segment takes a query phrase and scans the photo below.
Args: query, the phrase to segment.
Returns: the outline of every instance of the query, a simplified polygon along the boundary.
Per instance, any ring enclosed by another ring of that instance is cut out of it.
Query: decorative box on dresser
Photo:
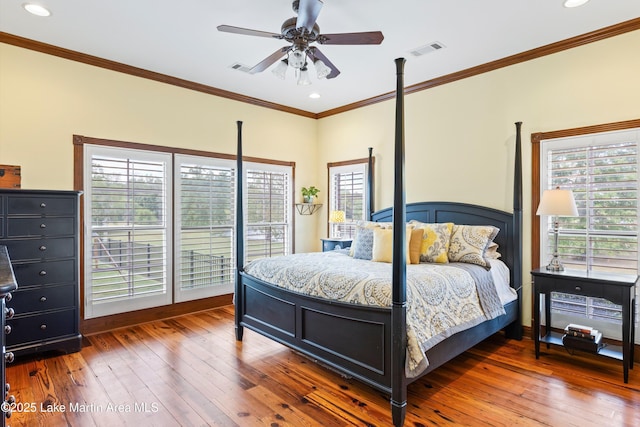
[[[79,200],[80,192],[68,191],[25,190],[0,190],[0,244],[7,247],[18,286],[7,306],[13,313],[13,317],[6,322],[6,346],[15,356],[53,350],[67,353],[80,350],[82,337],[79,331]]]
[[[7,250],[5,246],[0,246],[0,313],[1,323],[0,336],[2,337],[0,342],[2,353],[0,356],[0,384],[4,385],[5,393],[2,400],[1,411],[4,415],[0,414],[0,426],[5,426],[5,420],[11,416],[12,406],[15,402],[14,396],[9,394],[10,390],[10,386],[6,377],[6,363],[12,363],[14,356],[12,353],[6,351],[5,344],[6,338],[2,330],[5,330],[6,320],[4,320],[12,317],[12,311],[6,308],[5,301],[11,299],[11,293],[17,289],[16,281],[12,270],[10,261]],[[2,223],[0,219],[0,228]]]

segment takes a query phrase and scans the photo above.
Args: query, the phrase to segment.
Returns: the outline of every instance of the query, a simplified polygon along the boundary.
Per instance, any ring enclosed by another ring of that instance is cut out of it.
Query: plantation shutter
[[[246,213],[245,250],[247,262],[259,258],[291,254],[291,229],[292,213],[291,190],[292,168],[287,166],[251,163],[246,163]]]
[[[345,212],[345,223],[331,224],[330,222],[329,237],[353,238],[355,234],[355,225],[356,221],[365,219],[366,187],[366,163],[357,163],[357,164],[329,167],[330,181],[330,211],[340,210]]]
[[[559,217],[560,238],[557,251],[565,268],[582,270],[638,274],[638,131],[627,131],[543,141],[541,158],[543,175],[540,189],[556,188],[569,189],[573,191],[580,217]],[[619,327],[614,325],[621,322],[621,307],[605,300],[557,293],[552,293],[552,310],[561,314],[554,317],[554,326],[564,327],[571,318],[577,316],[584,323],[599,325],[600,329],[615,337],[620,335]],[[553,218],[547,218],[547,223],[541,224],[541,265],[547,264],[552,254],[553,234]],[[557,317],[559,324],[555,325]]]
[[[167,242],[167,236],[171,229],[170,207],[171,203],[171,186],[168,177],[171,156],[163,153],[151,153],[128,149],[92,146],[86,146],[86,157],[90,159],[90,168],[85,169],[85,197],[89,199],[90,210],[85,212],[85,222],[89,226],[84,245],[90,245],[91,250],[86,251],[85,270],[85,317],[90,318],[128,310],[145,308],[172,302],[171,288],[168,284],[170,268],[169,255],[172,251]]]
[[[235,228],[235,170],[233,161],[220,159],[180,155],[175,155],[176,181],[176,228],[175,247],[176,301],[184,301],[224,294],[232,292],[235,268],[234,254]]]

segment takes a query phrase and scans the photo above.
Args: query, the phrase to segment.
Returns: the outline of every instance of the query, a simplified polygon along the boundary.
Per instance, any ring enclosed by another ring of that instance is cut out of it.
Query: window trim
[[[541,149],[540,145],[542,140],[571,137],[599,133],[632,129],[640,127],[640,119],[625,121],[569,129],[534,133],[531,134],[532,151],[532,162],[531,225],[531,263],[532,269],[540,268],[541,251],[540,244],[541,226],[540,217],[535,214],[536,209],[540,202],[541,186]]]
[[[363,164],[364,168],[364,188],[365,198],[363,202],[365,216],[369,209],[371,215],[374,211],[374,200],[368,200],[369,197],[373,198],[374,192],[374,184],[373,179],[368,178],[374,176],[375,166],[375,156],[371,156],[371,158],[363,158],[344,161],[327,163],[327,175],[328,203],[329,209],[328,209],[326,225],[327,236],[331,236],[331,225],[329,222],[329,212],[334,209],[333,202],[334,204],[332,188],[332,176],[331,169],[335,168],[358,165]],[[369,160],[371,160],[371,171],[368,170],[369,166]],[[370,219],[365,217],[363,220],[368,220]],[[369,184],[372,188],[368,188]]]

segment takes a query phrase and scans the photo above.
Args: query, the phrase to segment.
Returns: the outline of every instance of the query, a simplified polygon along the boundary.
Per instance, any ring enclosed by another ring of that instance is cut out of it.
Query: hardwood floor
[[[87,337],[81,353],[18,361],[7,368],[7,375],[18,411],[7,422],[12,426],[134,426],[138,427],[155,426],[391,426],[388,397],[356,381],[346,379],[251,331],[245,330],[243,343],[235,342],[232,306],[166,320]],[[498,334],[423,378],[410,385],[406,426],[524,426],[539,425],[562,426],[640,426],[640,366],[631,371],[629,384],[623,384],[621,362],[589,355],[570,356],[563,348],[544,349],[539,361],[534,359],[533,340],[511,341]]]

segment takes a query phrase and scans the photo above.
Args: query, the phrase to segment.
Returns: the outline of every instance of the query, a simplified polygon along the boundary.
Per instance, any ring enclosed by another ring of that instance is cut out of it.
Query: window
[[[126,143],[79,137],[77,145],[82,147],[84,206],[84,298],[86,319],[231,293],[235,275],[235,213],[236,161],[227,158],[191,154],[189,150],[174,152],[168,148]],[[292,190],[293,164],[286,162],[255,161],[245,163],[245,245],[248,259],[292,253]]]
[[[367,159],[364,159],[345,164],[329,164],[329,179],[330,183],[329,206],[330,211],[340,210],[345,212],[345,223],[329,223],[329,237],[334,238],[338,237],[349,238],[353,238],[355,233],[355,221],[368,219],[370,218],[366,218],[367,188]]]
[[[171,303],[170,275],[171,231],[171,192],[170,169],[171,156],[165,153],[150,153],[127,149],[86,145],[85,190],[85,222],[88,226],[85,237],[85,282],[88,286],[85,290],[85,317],[89,318],[124,311]]]
[[[245,228],[246,238],[245,253],[247,262],[262,257],[291,254],[291,222],[292,218],[291,185],[291,167],[282,166],[247,163],[245,168],[246,196],[246,211]]]
[[[542,140],[540,157],[541,169],[540,189],[559,188],[573,190],[580,217],[558,217],[560,233],[558,247],[559,257],[566,268],[634,274],[638,271],[638,183],[638,146],[640,131],[629,130],[546,140]],[[554,313],[554,327],[563,327],[571,321],[592,324],[613,337],[620,336],[621,307],[606,300],[553,293],[551,302]],[[548,220],[540,226],[541,255],[540,264],[545,266],[551,257],[553,241],[553,218],[544,217]]]
[[[235,161],[230,160],[193,156],[175,155],[176,179],[176,226],[175,246],[180,249],[176,253],[175,267],[176,301],[183,301],[228,293],[232,292],[235,268],[234,244],[235,238]]]

